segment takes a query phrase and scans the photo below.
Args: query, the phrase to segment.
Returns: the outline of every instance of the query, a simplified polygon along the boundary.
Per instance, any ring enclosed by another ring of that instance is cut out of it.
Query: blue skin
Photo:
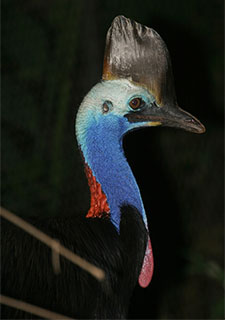
[[[85,161],[91,169],[96,179],[101,185],[103,192],[105,193],[110,210],[110,218],[119,233],[120,219],[120,207],[125,204],[129,204],[135,206],[141,214],[147,229],[147,220],[139,189],[130,167],[125,157],[122,145],[122,137],[129,131],[135,128],[152,125],[149,123],[130,123],[124,115],[132,110],[129,106],[129,102],[135,97],[141,97],[148,105],[155,100],[145,89],[132,85],[126,80],[114,80],[96,85],[85,98],[78,112],[76,124],[76,130],[78,142],[84,155]],[[112,101],[107,104],[109,108],[108,112],[104,112],[102,106],[105,101]]]

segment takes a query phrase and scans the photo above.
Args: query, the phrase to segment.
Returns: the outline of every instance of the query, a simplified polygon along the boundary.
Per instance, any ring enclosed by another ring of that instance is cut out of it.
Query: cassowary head
[[[126,18],[122,16],[118,16],[114,20],[108,32],[107,36],[103,72],[103,81],[99,83],[88,93],[80,107],[77,118],[77,135],[79,143],[82,145],[84,141],[86,129],[95,126],[107,131],[112,130],[119,139],[128,131],[140,127],[156,126],[160,125],[180,128],[197,133],[203,133],[205,130],[204,126],[197,119],[187,112],[178,107],[175,93],[170,59],[168,51],[164,42],[158,34],[152,29]]]

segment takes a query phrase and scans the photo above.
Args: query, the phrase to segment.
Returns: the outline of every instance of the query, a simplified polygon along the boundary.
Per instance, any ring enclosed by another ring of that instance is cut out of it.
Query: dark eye
[[[143,100],[140,98],[136,98],[132,99],[129,103],[129,106],[134,110],[136,110],[140,108],[143,104]]]

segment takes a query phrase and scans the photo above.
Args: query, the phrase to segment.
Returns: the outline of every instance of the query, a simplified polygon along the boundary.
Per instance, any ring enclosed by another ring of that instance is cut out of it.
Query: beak
[[[145,126],[157,126],[159,125],[184,129],[184,130],[195,133],[204,133],[205,129],[204,125],[196,118],[189,113],[183,110],[177,106],[166,106],[160,107],[153,103],[154,104],[147,105],[140,110],[135,112],[130,112],[129,114],[125,115],[130,123],[136,123],[140,122],[140,126],[144,125]]]

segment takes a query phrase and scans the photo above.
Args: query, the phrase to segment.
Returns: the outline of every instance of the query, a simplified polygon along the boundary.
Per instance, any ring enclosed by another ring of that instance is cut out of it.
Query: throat
[[[135,179],[123,153],[120,150],[114,151],[113,155],[109,156],[109,152],[95,154],[94,160],[90,159],[88,164],[85,164],[85,170],[90,190],[90,208],[86,216],[88,218],[101,218],[106,215],[111,221],[119,233],[121,214],[121,207],[124,205],[130,205],[135,207],[141,215],[147,228],[147,221],[141,197],[139,189]]]
[[[119,131],[124,127],[119,123],[113,128],[114,120],[113,118],[107,123],[104,122],[104,126],[99,120],[99,123],[89,127],[83,139],[78,139],[84,159],[86,175],[87,176],[91,197],[91,204],[88,212],[87,217],[102,217],[104,213],[108,215],[110,220],[114,225],[119,233],[120,230],[121,206],[128,205],[135,207],[141,215],[147,228],[147,221],[139,189],[130,167],[125,157],[122,145],[122,134],[124,133]]]

